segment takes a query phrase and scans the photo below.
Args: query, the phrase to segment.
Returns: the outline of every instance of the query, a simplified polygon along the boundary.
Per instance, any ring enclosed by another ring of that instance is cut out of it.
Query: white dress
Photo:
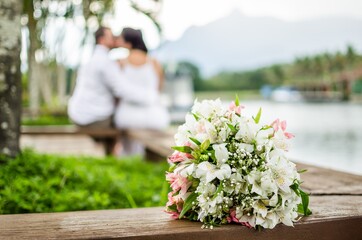
[[[161,104],[160,100],[160,96],[158,93],[159,99],[150,105],[145,105],[127,101],[128,100],[121,99],[120,104],[116,108],[114,118],[115,126],[120,129],[130,129],[134,128],[139,129],[154,129],[161,130],[167,128],[170,122],[170,117],[166,107]],[[132,84],[137,86],[141,89],[151,92],[159,93],[159,78],[157,73],[151,60],[149,60],[144,64],[139,66],[133,65],[127,62],[123,65],[122,69],[128,81],[132,81]]]

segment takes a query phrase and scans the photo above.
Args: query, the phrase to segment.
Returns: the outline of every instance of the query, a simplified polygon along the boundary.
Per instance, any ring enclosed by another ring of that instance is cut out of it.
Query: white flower
[[[270,153],[270,158],[267,164],[271,172],[273,178],[278,186],[283,192],[287,193],[291,192],[290,185],[292,185],[296,175],[296,171],[294,166],[286,159],[285,159],[283,155],[280,155],[280,151],[274,150]]]
[[[272,177],[272,173],[270,170],[266,170],[268,171],[263,172],[263,177],[262,175],[260,182],[261,180],[261,185],[260,185],[263,190],[264,194],[263,196],[266,196],[270,194],[271,193],[277,193],[278,191],[278,186],[275,181]]]
[[[236,133],[235,137],[238,141],[240,138],[243,142],[248,143],[252,143],[252,142],[254,139],[258,129],[258,127],[255,123],[254,120],[245,118],[241,118],[240,123],[240,128],[238,132]]]
[[[277,214],[280,219],[280,221],[284,224],[288,226],[293,226],[293,221],[297,221],[296,220],[298,216],[297,212],[293,210],[293,207],[289,207],[285,208],[281,208],[276,211]]]
[[[215,144],[214,143],[213,148],[215,151],[215,156],[218,162],[218,165],[224,164],[228,159],[229,155],[228,149],[226,147],[227,143],[223,143],[225,144]]]
[[[256,224],[262,226],[262,227],[271,229],[275,227],[279,222],[279,219],[277,214],[273,212],[269,212],[265,217],[260,216],[262,215],[257,215],[256,218]]]
[[[231,174],[231,169],[229,165],[228,164],[224,164],[219,167],[209,162],[202,162],[197,166],[196,173],[196,177],[206,181],[207,183],[210,182],[216,178],[220,180],[222,180],[226,178],[229,178]]]
[[[273,128],[268,128],[270,129],[260,130],[258,131],[255,137],[256,145],[259,146],[266,146],[267,150],[269,148],[268,145],[268,144],[270,141],[269,137],[273,134]]]
[[[219,132],[218,134],[217,143],[221,143],[225,142],[228,137],[230,133],[230,128],[228,127],[222,127]]]
[[[202,142],[206,140],[210,140],[211,144],[212,143],[216,142],[217,138],[217,132],[214,125],[209,122],[208,120],[204,119],[200,119],[195,125],[195,138]]]
[[[182,176],[183,177],[193,176],[193,174],[196,168],[196,166],[195,164],[190,162],[191,161],[187,161],[180,164],[178,166],[174,171],[176,173]]]
[[[266,194],[261,186],[261,179],[263,175],[263,173],[259,171],[253,170],[252,173],[251,171],[247,177],[247,179],[250,185],[252,185],[251,193],[252,192],[256,193],[261,196],[265,196]]]
[[[288,151],[290,145],[289,143],[289,139],[287,138],[282,130],[280,130],[274,133],[274,137],[272,139],[273,142],[275,147],[283,150]]]
[[[189,130],[186,125],[181,125],[180,127],[179,125],[178,131],[175,135],[175,141],[176,145],[181,146],[182,146],[187,142],[189,141],[189,137],[191,136],[189,132]]]
[[[226,110],[219,99],[215,100],[203,100],[202,102],[198,102],[196,99],[192,108],[192,112],[202,116],[207,119],[213,116],[217,115],[222,116]]]
[[[254,210],[264,218],[265,218],[268,212],[268,210],[264,203],[260,200],[256,201],[255,201],[253,205]]]
[[[239,149],[243,149],[247,152],[252,153],[254,150],[254,145],[250,144],[240,143],[238,145]]]
[[[249,216],[246,214],[244,214],[243,209],[239,207],[237,207],[236,210],[236,217],[239,221],[240,222],[246,222],[251,225],[249,226],[255,227],[255,222],[256,220],[255,215],[251,215]]]

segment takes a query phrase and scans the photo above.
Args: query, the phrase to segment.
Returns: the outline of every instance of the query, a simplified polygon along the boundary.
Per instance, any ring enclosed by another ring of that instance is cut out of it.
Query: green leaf
[[[180,219],[192,208],[193,204],[192,204],[196,199],[198,196],[199,195],[195,192],[194,192],[192,193],[191,193],[185,201],[183,207],[183,208],[179,216],[179,220]]]
[[[297,171],[299,172],[297,173],[303,173],[309,171],[306,169],[302,169]]]
[[[309,203],[309,195],[300,189],[299,190],[302,201],[303,213],[305,216],[309,216],[312,213],[308,207]]]
[[[201,118],[197,115],[198,114],[192,113],[196,121],[197,121]]]
[[[190,147],[188,146],[172,146],[174,147],[170,147],[173,149],[180,152],[186,153],[190,153],[194,150]]]
[[[124,191],[126,197],[132,209],[133,208],[137,208],[137,206],[136,202],[135,202],[133,197],[132,196],[128,191]]]
[[[255,123],[258,124],[260,120],[262,110],[260,107],[259,110],[255,118],[253,117]]]
[[[194,138],[190,137],[189,139],[193,142],[199,146],[201,145],[201,142]]]
[[[228,126],[233,133],[236,133],[237,131],[237,129],[231,124],[227,123]]]
[[[177,166],[177,164],[171,164],[168,170],[168,172],[173,172]]]
[[[238,106],[240,105],[239,99],[237,93],[235,96],[235,105]]]
[[[210,140],[208,139],[206,140],[202,143],[200,147],[201,151],[203,151],[207,150],[210,145]]]
[[[272,126],[266,125],[262,127],[261,130],[267,130],[273,127],[270,127]]]
[[[220,193],[223,189],[223,185],[220,183],[217,189],[214,194],[213,198],[211,199],[213,200],[217,197],[218,193]]]
[[[300,196],[299,187],[300,186],[296,183],[292,183],[294,184],[290,185],[290,188],[299,196]]]

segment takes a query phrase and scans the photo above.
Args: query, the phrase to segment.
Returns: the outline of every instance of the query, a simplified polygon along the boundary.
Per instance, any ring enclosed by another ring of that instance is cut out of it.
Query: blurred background
[[[73,91],[78,68],[90,58],[94,46],[93,33],[101,25],[109,26],[116,35],[126,26],[142,30],[151,55],[161,61],[165,71],[166,82],[162,100],[171,113],[172,125],[168,131],[148,140],[168,150],[172,144],[166,136],[171,137],[196,99],[221,99],[226,105],[238,95],[246,116],[255,115],[262,108],[261,122],[269,124],[277,118],[288,121],[288,131],[295,134],[289,153],[291,160],[362,175],[362,1],[358,0],[253,0],[103,0],[24,0],[3,2],[0,8],[11,6],[22,7],[21,22],[22,117],[23,133],[20,138],[22,151],[14,158],[0,164],[0,214],[70,211],[164,206],[168,198],[169,186],[165,179],[165,172],[169,167],[165,157],[159,162],[145,161],[139,156],[125,158],[106,156],[102,147],[85,134],[46,134],[46,129],[59,127],[65,129],[74,128],[67,115],[67,103]],[[129,52],[124,49],[115,49],[111,53],[112,59],[125,58]],[[6,122],[2,122],[0,127],[16,140],[15,147],[18,154],[17,140]],[[9,105],[2,104],[0,108],[9,118]],[[35,134],[24,134],[25,127],[35,129]],[[9,152],[9,143],[5,140],[3,153]],[[15,118],[20,110],[15,107],[11,112]]]
[[[221,98],[226,104],[238,94],[248,114],[254,114],[262,106],[264,122],[269,123],[276,118],[287,119],[289,130],[296,135],[289,153],[294,160],[362,175],[362,11],[362,2],[357,0],[322,0],[318,1],[272,0],[239,1],[233,0],[141,0],[103,0],[23,0],[22,41],[23,125],[55,125],[70,124],[66,112],[67,103],[74,87],[77,69],[90,57],[94,45],[93,34],[100,24],[110,26],[116,35],[126,26],[141,29],[153,56],[162,62],[166,75],[166,86],[162,99],[171,111],[174,127],[183,122],[185,113],[189,110],[194,100]],[[127,50],[114,48],[111,53],[114,59],[127,56]],[[22,146],[31,146],[34,140],[22,138]],[[81,152],[85,154],[94,152]]]

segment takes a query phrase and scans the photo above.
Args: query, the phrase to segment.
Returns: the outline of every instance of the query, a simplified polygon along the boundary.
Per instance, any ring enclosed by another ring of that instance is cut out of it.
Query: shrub
[[[11,213],[31,213],[105,209],[158,206],[164,205],[167,199],[168,187],[164,179],[165,171],[168,167],[166,163],[153,163],[145,162],[136,157],[120,160],[111,157],[103,158],[49,155],[39,154],[26,149],[17,159],[11,160],[0,166],[0,213],[6,214]]]

